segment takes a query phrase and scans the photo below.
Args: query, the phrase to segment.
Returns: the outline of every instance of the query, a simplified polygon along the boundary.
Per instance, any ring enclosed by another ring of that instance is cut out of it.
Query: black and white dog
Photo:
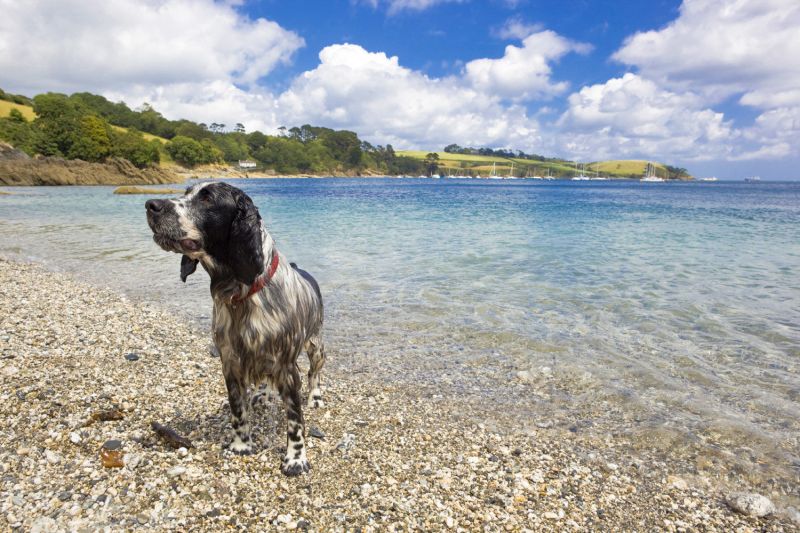
[[[304,441],[305,429],[301,406],[301,379],[297,365],[298,356],[304,348],[310,358],[308,404],[318,408],[323,405],[319,384],[319,374],[325,359],[322,337],[323,307],[319,286],[311,275],[289,263],[276,248],[272,237],[262,223],[258,209],[244,192],[224,182],[191,185],[182,198],[171,200],[154,199],[146,201],[147,221],[154,234],[153,240],[165,250],[182,254],[180,277],[184,282],[200,262],[211,278],[210,290],[213,301],[213,339],[220,356],[229,398],[234,436],[230,449],[237,454],[252,454],[250,419],[253,398],[248,398],[248,387],[269,386],[279,393],[287,408],[287,451],[281,468],[284,474],[293,477],[309,470]]]

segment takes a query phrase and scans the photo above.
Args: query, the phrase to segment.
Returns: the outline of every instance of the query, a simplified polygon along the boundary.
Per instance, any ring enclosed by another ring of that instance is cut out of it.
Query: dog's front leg
[[[305,427],[302,413],[300,392],[301,386],[301,380],[296,365],[292,365],[286,372],[285,379],[280,379],[280,392],[287,409],[287,449],[281,468],[283,473],[288,476],[296,476],[310,470],[310,465],[307,459],[304,441]]]
[[[231,412],[231,421],[234,433],[233,440],[228,448],[236,454],[244,455],[251,454],[253,451],[249,418],[250,404],[247,397],[247,388],[243,383],[235,365],[231,364],[223,364],[223,370],[228,393]]]

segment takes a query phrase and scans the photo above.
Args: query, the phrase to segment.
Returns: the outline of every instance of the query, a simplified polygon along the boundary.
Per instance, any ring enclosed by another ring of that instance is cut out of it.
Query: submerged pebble
[[[774,513],[776,509],[773,503],[765,496],[755,493],[745,493],[742,492],[729,495],[726,501],[733,510],[746,515],[756,517],[763,517]]]

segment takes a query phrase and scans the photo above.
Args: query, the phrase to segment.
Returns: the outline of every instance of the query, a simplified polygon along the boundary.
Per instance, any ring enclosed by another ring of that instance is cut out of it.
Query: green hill
[[[571,177],[579,173],[576,169],[575,162],[564,160],[537,161],[532,159],[512,158],[442,152],[433,152],[438,155],[440,173],[445,174],[464,172],[484,176],[489,174],[493,168],[498,175],[510,175],[513,162],[513,173],[517,176],[543,176],[549,174],[556,177]],[[585,163],[585,172],[592,175],[596,170],[600,175],[615,178],[631,178],[643,176],[648,162],[644,160],[608,160],[589,163]],[[423,161],[429,152],[424,151],[406,150],[396,152],[398,156],[405,156]],[[655,162],[657,176],[666,178],[670,175],[666,165]]]

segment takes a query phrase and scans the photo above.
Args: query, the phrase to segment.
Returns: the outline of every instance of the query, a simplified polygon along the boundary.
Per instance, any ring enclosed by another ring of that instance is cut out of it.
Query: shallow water
[[[592,435],[622,434],[644,447],[715,452],[752,483],[786,491],[789,501],[796,501],[800,453],[800,183],[691,183],[571,182],[341,179],[288,180],[228,180],[251,194],[282,252],[319,279],[326,301],[326,334],[330,353],[340,364],[381,379],[430,383],[432,390],[475,397],[516,412],[521,420]],[[210,313],[206,274],[198,271],[185,286],[178,280],[179,258],[153,245],[144,215],[144,196],[113,196],[110,187],[14,188],[14,195],[0,198],[0,255],[43,262],[51,268],[80,273],[82,278],[165,304],[203,323]],[[528,369],[524,388],[516,374]]]

